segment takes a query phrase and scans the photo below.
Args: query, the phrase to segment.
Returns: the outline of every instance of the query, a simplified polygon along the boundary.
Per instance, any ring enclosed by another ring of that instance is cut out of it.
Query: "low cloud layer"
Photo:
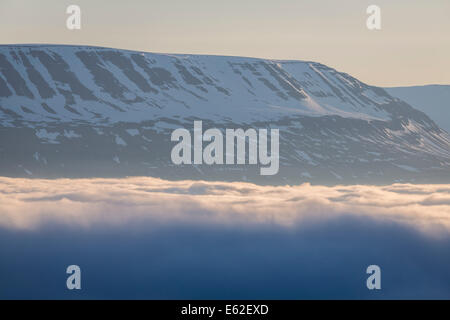
[[[323,221],[343,216],[367,217],[378,220],[405,224],[433,234],[437,232],[449,233],[450,229],[450,185],[425,185],[397,184],[386,186],[368,186],[360,185],[328,187],[305,184],[298,186],[261,186],[245,183],[207,182],[201,181],[169,181],[153,178],[137,177],[122,179],[61,179],[55,180],[33,179],[0,178],[0,226],[15,229],[34,229],[46,223],[61,223],[73,226],[92,227],[98,225],[123,225],[137,223],[147,220],[157,223],[173,223],[183,222],[193,224],[237,224],[242,226],[273,225],[291,227],[306,221]]]
[[[239,183],[184,181],[166,181],[152,178],[49,180],[0,178],[0,299],[21,298],[45,299],[49,298],[156,299],[343,299],[450,298],[450,185],[335,186],[331,187],[305,185],[276,187]],[[68,291],[65,286],[67,265],[78,264],[82,271],[82,291]],[[366,267],[373,264],[381,267],[381,291],[368,290],[366,286]]]

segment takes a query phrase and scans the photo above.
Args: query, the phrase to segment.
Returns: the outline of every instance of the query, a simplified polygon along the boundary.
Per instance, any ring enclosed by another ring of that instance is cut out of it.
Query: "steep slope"
[[[450,133],[450,85],[426,85],[424,86],[398,87],[386,88],[385,89],[389,94],[406,102],[415,108],[425,113],[443,129]]]
[[[450,138],[429,117],[379,88],[367,85],[350,76],[318,63],[299,61],[281,61],[236,57],[156,54],[104,48],[80,46],[6,45],[0,47],[0,174],[9,176],[74,177],[143,175],[175,179],[187,178],[198,179],[242,180],[273,184],[309,182],[330,184],[339,183],[389,183],[395,181],[450,181]],[[171,132],[176,128],[184,127],[191,130],[195,119],[202,120],[204,128],[278,128],[280,132],[280,172],[275,176],[261,177],[257,166],[243,165],[190,165],[176,166],[171,162],[170,152],[175,143],[170,141]]]

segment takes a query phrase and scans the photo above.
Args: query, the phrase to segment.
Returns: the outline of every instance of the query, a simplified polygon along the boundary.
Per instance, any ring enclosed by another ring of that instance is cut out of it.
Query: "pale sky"
[[[129,1],[109,0],[0,0],[0,44],[25,43],[79,44],[111,47],[152,52],[211,54],[258,57],[262,58],[308,60],[320,62],[341,71],[346,72],[369,84],[381,86],[400,86],[430,84],[450,84],[450,0],[245,0],[134,0]],[[72,4],[80,5],[81,11],[81,30],[67,30],[66,25],[66,7]],[[366,28],[366,8],[373,3],[381,8],[381,30],[371,31]]]

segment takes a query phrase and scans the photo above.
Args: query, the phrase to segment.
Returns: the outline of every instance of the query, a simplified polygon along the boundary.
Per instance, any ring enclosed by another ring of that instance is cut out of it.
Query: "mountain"
[[[397,87],[387,88],[384,89],[391,95],[399,98],[406,102],[415,108],[425,113],[442,128],[448,132],[450,132],[450,85],[427,85],[423,86]]]
[[[448,182],[450,178],[450,137],[427,115],[378,87],[367,85],[348,75],[316,62],[271,60],[251,58],[198,55],[160,54],[84,46],[34,45],[1,45],[0,53],[0,175],[55,178],[60,177],[117,177],[137,175],[160,177],[167,179],[194,179],[248,181],[267,184],[297,183],[308,182],[325,184],[415,182]],[[184,127],[192,131],[194,120],[203,120],[203,128],[234,128],[278,128],[280,135],[280,170],[276,176],[260,176],[258,165],[173,165],[170,156],[174,143],[170,139],[173,129]]]

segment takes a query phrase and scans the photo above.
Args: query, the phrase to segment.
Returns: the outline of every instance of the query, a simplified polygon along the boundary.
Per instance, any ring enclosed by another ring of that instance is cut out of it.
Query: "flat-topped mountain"
[[[389,183],[397,181],[450,182],[450,137],[426,115],[380,88],[365,84],[350,76],[318,63],[305,61],[285,61],[238,57],[149,53],[87,46],[25,45],[2,45],[0,49],[0,175],[39,177],[83,177],[145,175],[174,179],[240,180],[274,184],[307,182],[333,184],[340,183]],[[170,151],[174,144],[170,139],[172,130],[183,127],[192,130],[194,120],[202,120],[205,128],[278,128],[280,133],[280,170],[276,176],[260,177],[258,167],[246,165],[188,165],[176,166],[171,162]]]

